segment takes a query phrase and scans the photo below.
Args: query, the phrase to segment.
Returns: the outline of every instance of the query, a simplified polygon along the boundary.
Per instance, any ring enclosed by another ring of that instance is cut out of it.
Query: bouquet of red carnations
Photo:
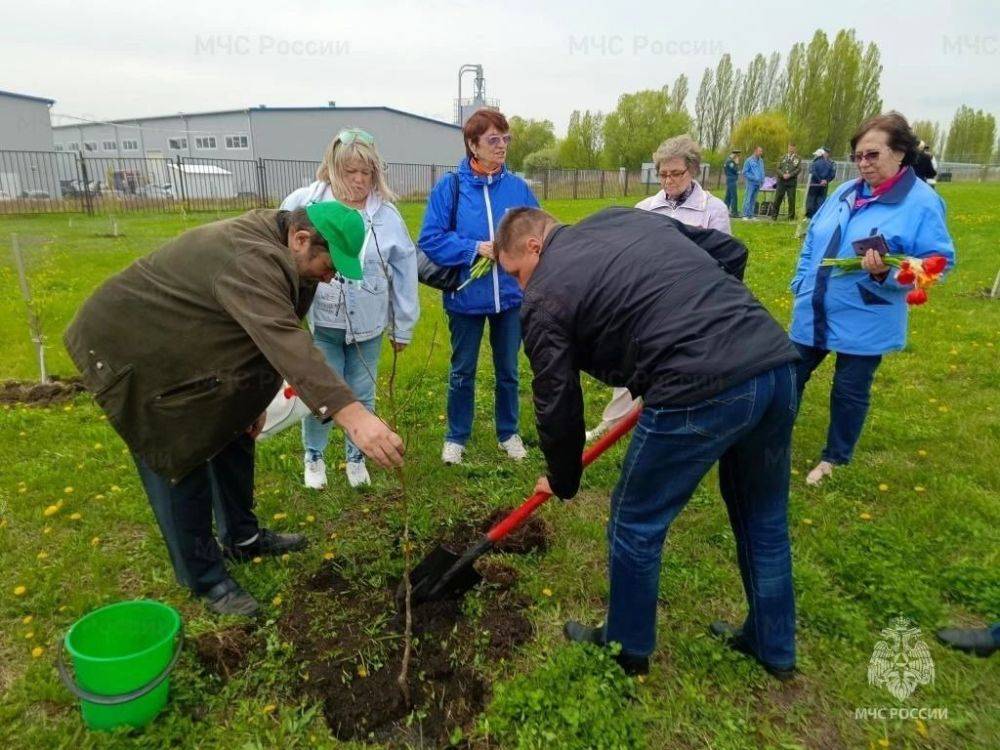
[[[927,289],[935,284],[947,266],[947,260],[944,256],[934,255],[922,258],[886,255],[881,258],[885,264],[896,268],[895,280],[902,285],[912,285],[913,289],[906,296],[907,303],[911,305],[922,305],[928,300]],[[864,270],[862,266],[862,257],[854,258],[830,258],[821,260],[821,265],[834,267],[844,272]]]

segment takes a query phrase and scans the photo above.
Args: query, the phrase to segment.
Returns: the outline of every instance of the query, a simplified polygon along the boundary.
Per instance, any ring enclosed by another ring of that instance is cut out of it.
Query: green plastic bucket
[[[178,661],[183,643],[183,630],[179,613],[167,605],[151,600],[137,600],[117,603],[97,609],[77,621],[65,636],[65,647],[71,656],[75,678],[69,674],[60,652],[57,656],[57,669],[66,687],[80,699],[83,719],[91,729],[110,730],[122,726],[142,727],[149,723],[165,706],[169,691],[169,675]]]

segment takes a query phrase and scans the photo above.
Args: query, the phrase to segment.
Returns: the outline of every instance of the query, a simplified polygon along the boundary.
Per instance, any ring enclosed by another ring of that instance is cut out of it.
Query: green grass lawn
[[[713,472],[672,527],[663,562],[657,648],[651,672],[628,701],[604,661],[563,643],[560,625],[569,617],[597,621],[605,594],[603,524],[623,449],[618,448],[587,471],[579,498],[541,509],[554,534],[547,553],[505,559],[518,570],[536,636],[509,659],[484,669],[500,696],[471,730],[472,746],[516,746],[519,730],[525,747],[613,747],[617,736],[650,748],[994,748],[1000,746],[1000,659],[978,660],[949,651],[934,642],[932,629],[948,624],[980,625],[1000,618],[1000,359],[1000,303],[983,297],[999,268],[1000,186],[941,185],[959,258],[958,269],[911,317],[909,348],[885,359],[876,379],[873,408],[854,462],[819,490],[803,484],[825,436],[831,363],[825,363],[810,384],[795,433],[790,518],[797,594],[801,678],[782,687],[745,659],[721,649],[705,631],[710,619],[740,620],[744,606],[729,526]],[[235,576],[267,606],[257,633],[263,645],[245,668],[225,682],[205,673],[191,652],[181,658],[168,708],[146,731],[105,735],[88,732],[53,667],[54,645],[76,618],[102,604],[135,597],[157,598],[179,609],[192,636],[226,627],[175,583],[167,555],[125,447],[87,395],[57,407],[0,407],[0,736],[9,748],[197,747],[201,748],[338,747],[315,704],[301,698],[298,656],[282,637],[281,624],[302,581],[332,556],[358,575],[381,584],[400,574],[403,517],[393,477],[379,471],[369,492],[352,492],[339,471],[339,439],[331,446],[331,486],[321,494],[303,490],[300,436],[292,429],[258,449],[257,492],[259,516],[277,530],[303,530],[313,542],[303,554],[235,568]],[[543,467],[539,451],[518,467],[500,461],[492,431],[492,373],[486,348],[478,381],[477,426],[465,466],[446,471],[440,464],[448,361],[447,328],[436,293],[422,288],[423,312],[413,345],[399,360],[400,429],[408,439],[407,481],[414,538],[422,553],[446,527],[475,522],[525,497]],[[34,378],[38,372],[8,246],[9,234],[19,235],[47,336],[50,372],[74,374],[60,337],[77,306],[102,280],[186,228],[218,218],[216,214],[119,216],[120,237],[110,237],[107,217],[72,216],[0,217],[0,378]],[[935,664],[937,678],[900,705],[887,691],[867,684],[867,664],[881,629],[902,614],[921,627]],[[789,224],[735,222],[735,231],[751,248],[746,283],[784,325],[790,316],[789,284],[799,245]],[[902,706],[947,709],[947,718],[922,721],[855,719],[855,708]],[[610,201],[550,201],[546,208],[571,223]],[[527,363],[522,359],[522,429],[529,447],[536,448]],[[588,412],[595,421],[608,391],[587,383]],[[412,203],[401,208],[415,237],[424,206]],[[384,352],[380,375],[383,409],[389,355]],[[533,746],[525,737],[557,731]],[[570,725],[586,740],[566,740]]]

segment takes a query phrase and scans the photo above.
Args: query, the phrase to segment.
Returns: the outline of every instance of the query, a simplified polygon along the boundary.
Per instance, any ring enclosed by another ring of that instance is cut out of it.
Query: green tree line
[[[511,118],[512,141],[508,163],[516,170],[550,168],[587,169],[639,168],[664,139],[688,132],[700,142],[708,163],[721,163],[722,155],[733,146],[746,152],[762,144],[768,164],[779,159],[789,141],[795,142],[804,155],[823,145],[838,159],[848,155],[850,136],[863,120],[883,110],[880,85],[883,68],[878,45],[858,39],[854,29],[840,29],[832,38],[818,29],[809,42],[795,42],[784,57],[778,52],[755,55],[743,69],[735,65],[729,53],[723,54],[715,66],[705,68],[694,98],[693,113],[687,109],[690,84],[685,74],[660,88],[621,94],[613,111],[573,111],[564,138],[557,138],[551,121]],[[929,120],[911,121],[915,131],[940,159],[978,163],[990,162],[998,154],[995,116],[962,105],[947,129]]]

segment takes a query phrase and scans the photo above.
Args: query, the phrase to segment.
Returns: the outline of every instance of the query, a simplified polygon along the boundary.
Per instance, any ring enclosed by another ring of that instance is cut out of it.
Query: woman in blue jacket
[[[452,350],[447,409],[448,426],[441,458],[447,464],[460,463],[472,431],[476,368],[484,326],[488,319],[495,372],[495,410],[496,432],[500,448],[511,458],[519,461],[527,455],[519,434],[518,357],[521,341],[519,313],[523,294],[515,280],[496,265],[493,247],[494,232],[508,208],[539,205],[526,182],[506,169],[505,163],[510,137],[507,119],[495,110],[480,109],[462,127],[467,156],[459,165],[456,173],[447,175],[432,189],[417,245],[438,266],[461,266],[463,282],[469,279],[470,268],[480,256],[495,261],[490,272],[455,292],[444,292],[444,306],[448,316]]]
[[[954,262],[954,247],[945,223],[944,203],[934,190],[917,178],[912,169],[918,141],[904,117],[893,111],[864,121],[851,140],[852,160],[857,164],[861,179],[843,184],[820,208],[811,221],[791,289],[795,297],[790,335],[802,358],[798,366],[799,397],[812,372],[831,351],[837,355],[830,401],[830,425],[821,460],[806,478],[814,486],[832,473],[834,465],[849,463],[866,419],[874,374],[884,354],[905,347],[907,328],[906,294],[913,286],[899,284],[875,247],[884,239],[890,253],[916,257],[939,255],[946,257],[950,268]],[[824,258],[855,258],[861,250],[863,272],[842,273],[820,265]]]

